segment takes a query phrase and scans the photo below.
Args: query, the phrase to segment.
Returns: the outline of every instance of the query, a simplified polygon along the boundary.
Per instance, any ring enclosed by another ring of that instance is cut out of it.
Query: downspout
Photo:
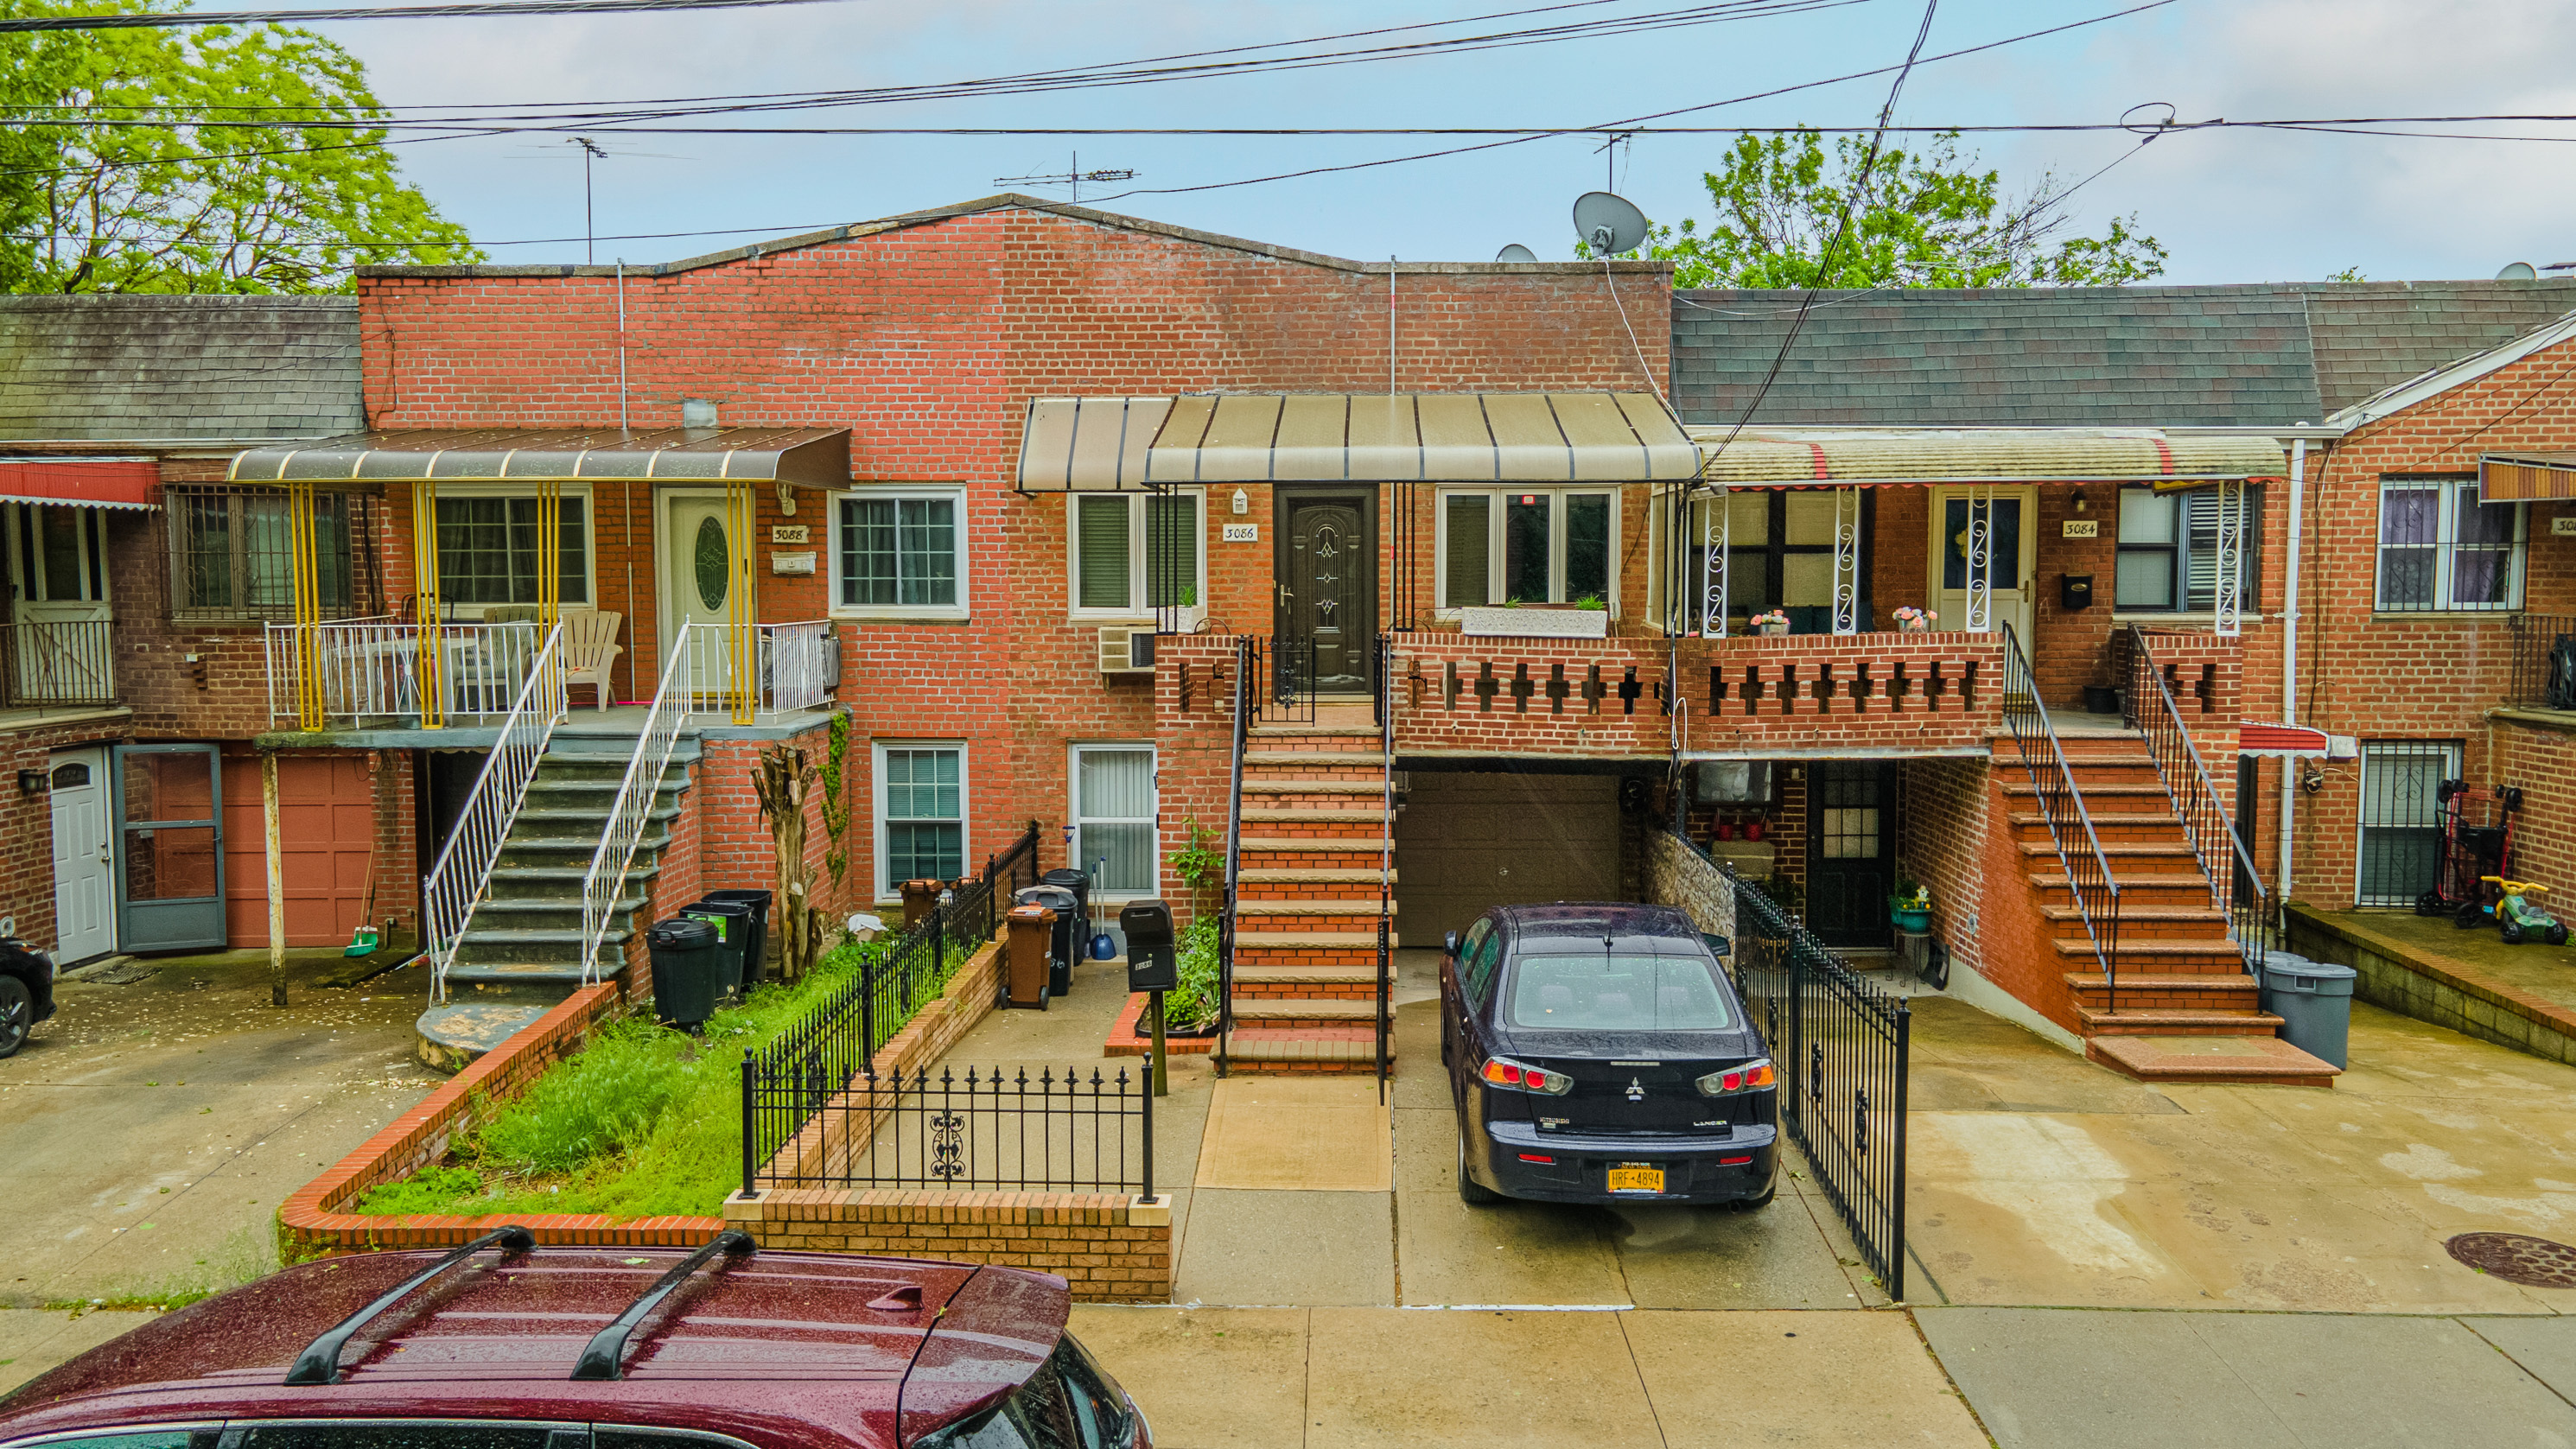
[[[2289,525],[2282,610],[2282,724],[2297,724],[2297,698],[2299,623],[2299,584],[2307,439],[2294,439],[2289,472]],[[2290,757],[2283,757],[2280,790],[2277,900],[2284,909],[2289,902],[2292,880],[2293,818],[2297,793],[2296,771]]]
[[[625,584],[624,603],[628,618],[630,643],[636,636],[632,479],[621,480]],[[622,436],[628,432],[629,389],[627,364],[625,292],[621,257],[617,259],[616,284],[620,431]],[[626,699],[638,698],[633,674],[637,650],[625,650],[627,681]]]

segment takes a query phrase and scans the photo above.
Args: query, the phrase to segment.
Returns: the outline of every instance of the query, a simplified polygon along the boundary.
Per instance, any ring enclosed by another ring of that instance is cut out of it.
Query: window
[[[1118,746],[1077,746],[1073,751],[1077,866],[1093,874],[1095,892],[1103,898],[1153,896],[1158,889],[1155,758],[1152,747]]]
[[[2376,608],[2382,611],[2512,610],[2520,606],[2527,511],[2522,503],[2481,503],[2475,477],[2382,479]]]
[[[1462,993],[1471,1007],[1480,1009],[1490,1000],[1496,967],[1500,961],[1502,945],[1501,934],[1492,928],[1490,919],[1480,919],[1469,930],[1460,947],[1459,966]]]
[[[2410,906],[2435,885],[2440,858],[2442,831],[2438,783],[2460,775],[2460,746],[2446,741],[2365,741],[2360,749],[2361,797],[2356,905],[2365,906]]]
[[[960,525],[961,495],[954,492],[920,494],[872,492],[841,496],[837,504],[837,534],[834,558],[837,603],[841,609],[877,613],[952,613],[962,609],[963,531]]]
[[[215,488],[172,488],[165,492],[172,560],[171,612],[174,618],[289,618],[294,615],[293,574],[287,494],[282,490]],[[315,497],[316,590],[323,617],[341,617],[373,610],[376,589],[372,543],[376,500],[370,495],[318,491]]]
[[[1731,620],[1730,632],[1740,632],[1750,615],[1777,607],[1790,612],[1793,632],[1827,632],[1833,627],[1835,541],[1837,502],[1834,490],[1736,489],[1728,492],[1725,536],[1727,611]],[[1703,627],[1702,568],[1706,561],[1709,500],[1695,503],[1686,525],[1684,594],[1688,629]],[[1861,628],[1868,628],[1874,509],[1873,491],[1864,489],[1861,496],[1858,610]]]
[[[1615,496],[1611,491],[1537,490],[1451,490],[1440,494],[1439,562],[1441,608],[1447,609],[1526,602],[1568,603],[1591,599],[1611,603]]]
[[[1202,601],[1205,558],[1201,509],[1204,497],[1196,491],[1154,495],[1071,494],[1072,560],[1072,607],[1079,612],[1133,615],[1166,608],[1196,608]]]
[[[964,874],[964,797],[963,750],[956,746],[881,746],[876,746],[881,850],[880,898],[890,898],[904,881],[918,879],[955,880]]]
[[[1508,1011],[1510,1025],[1526,1028],[1560,1030],[1725,1030],[1735,1025],[1725,999],[1716,986],[1711,964],[1698,957],[1615,957],[1598,951],[1583,955],[1523,957],[1516,963]]]
[[[537,498],[531,496],[440,496],[436,501],[440,593],[442,604],[469,607],[500,604],[539,603],[541,556]],[[558,600],[566,607],[589,602],[589,568],[585,498],[568,492],[560,498],[558,545],[561,551]]]
[[[2207,612],[2215,610],[2220,492],[2215,488],[2161,494],[2150,488],[2131,487],[2120,489],[2114,605],[2116,609],[2161,612]],[[2250,486],[2241,490],[2240,514],[2245,532],[2239,543],[2240,608],[2255,608],[2262,556],[2261,539],[2262,489]]]

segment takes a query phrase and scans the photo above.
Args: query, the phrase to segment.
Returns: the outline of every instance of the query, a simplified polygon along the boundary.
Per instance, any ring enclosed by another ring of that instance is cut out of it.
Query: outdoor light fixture
[[[782,514],[792,516],[796,511],[796,502],[791,484],[781,479],[777,484],[778,501]]]
[[[2079,514],[2086,512],[2088,505],[2085,492],[2080,488],[2073,493],[2072,500],[2073,511]]]
[[[1249,513],[1249,499],[1247,491],[1239,488],[1233,491],[1231,499],[1231,512],[1237,515],[1243,515]]]
[[[47,789],[47,772],[39,769],[19,769],[17,773],[17,783],[22,794],[31,796],[42,793]]]

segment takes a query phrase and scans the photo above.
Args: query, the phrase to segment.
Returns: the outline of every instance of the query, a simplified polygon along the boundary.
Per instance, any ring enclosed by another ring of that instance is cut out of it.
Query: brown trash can
[[[1005,917],[1007,936],[1007,1005],[1014,1008],[1047,1010],[1048,1006],[1049,963],[1056,913],[1043,905],[1021,905],[1010,910]]]
[[[903,928],[908,929],[933,912],[944,886],[944,882],[934,879],[915,879],[903,882],[900,887],[903,905]]]

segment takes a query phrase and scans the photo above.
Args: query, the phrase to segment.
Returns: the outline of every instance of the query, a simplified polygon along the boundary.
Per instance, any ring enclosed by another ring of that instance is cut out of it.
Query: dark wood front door
[[[1275,630],[1288,654],[1282,661],[1282,684],[1289,683],[1290,659],[1301,656],[1311,640],[1316,690],[1329,693],[1365,693],[1369,686],[1369,660],[1375,633],[1376,573],[1373,494],[1345,489],[1330,491],[1281,491],[1275,534],[1277,540]]]
[[[1828,946],[1883,948],[1890,944],[1887,900],[1894,887],[1895,767],[1890,763],[1829,761],[1809,765],[1808,805],[1809,929]]]

